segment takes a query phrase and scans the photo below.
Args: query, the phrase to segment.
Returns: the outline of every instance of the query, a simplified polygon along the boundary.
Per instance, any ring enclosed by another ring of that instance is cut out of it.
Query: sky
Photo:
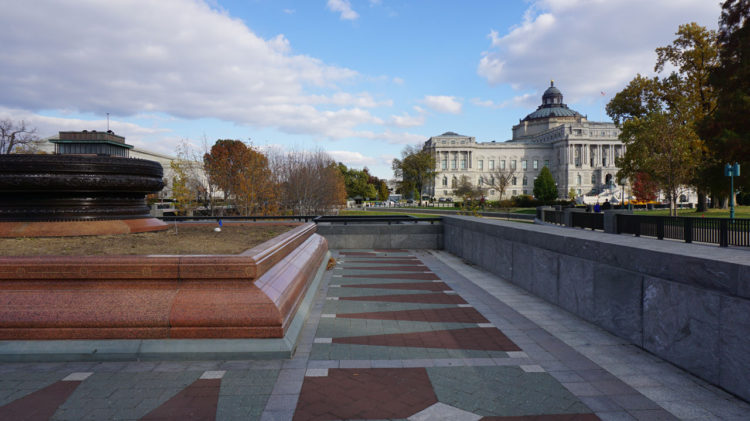
[[[510,140],[511,127],[541,104],[541,95],[553,79],[568,106],[596,121],[610,121],[604,111],[605,104],[637,74],[653,75],[657,47],[671,44],[680,24],[694,22],[716,30],[720,11],[719,0],[293,0],[0,0],[0,117],[26,121],[44,138],[68,130],[107,130],[107,112],[111,129],[137,147],[173,156],[182,142],[199,151],[220,139],[240,139],[256,147],[289,150],[322,150],[349,167],[367,168],[379,178],[393,178],[391,163],[407,145],[420,145],[430,137],[449,131],[476,137],[478,142]]]

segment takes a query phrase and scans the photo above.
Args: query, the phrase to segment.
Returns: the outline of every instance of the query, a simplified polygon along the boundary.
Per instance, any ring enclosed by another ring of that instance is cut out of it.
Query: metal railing
[[[722,247],[730,246],[728,245],[750,247],[750,219],[700,218],[636,215],[619,214],[617,218],[617,229],[618,233],[632,234],[636,236],[648,236],[660,239],[672,239],[684,241],[688,243],[697,242],[717,244]]]
[[[579,212],[572,212],[572,227],[588,228],[592,230],[604,230],[604,215],[601,213]]]
[[[544,212],[538,212],[543,214],[543,222],[550,223],[560,225],[564,225],[564,212],[560,211],[544,210]]]
[[[166,221],[176,221],[207,220],[216,221],[220,220],[225,221],[253,221],[253,222],[269,220],[289,220],[303,222],[301,221],[308,222],[318,217],[317,215],[301,215],[279,216],[249,216],[165,216],[157,218]]]

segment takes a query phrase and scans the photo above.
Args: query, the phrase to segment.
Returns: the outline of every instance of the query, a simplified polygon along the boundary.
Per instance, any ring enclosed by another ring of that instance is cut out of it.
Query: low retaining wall
[[[432,224],[423,223],[385,224],[352,223],[345,225],[326,224],[320,223],[317,233],[325,237],[331,249],[443,249],[443,226],[438,223]]]
[[[323,261],[328,249],[326,239],[315,234],[316,224],[308,223],[297,227],[239,255],[141,256],[87,256],[0,257],[0,340],[48,339],[148,339],[201,338],[279,338],[283,337],[308,287]]]
[[[455,216],[443,219],[445,249],[625,339],[696,375],[750,401],[750,259],[750,252],[746,251],[592,232],[549,226],[519,224],[468,217]]]

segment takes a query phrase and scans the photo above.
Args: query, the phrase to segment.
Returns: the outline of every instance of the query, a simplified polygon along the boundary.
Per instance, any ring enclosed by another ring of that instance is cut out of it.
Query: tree
[[[170,162],[170,166],[172,174],[171,183],[164,183],[171,185],[171,196],[174,200],[179,213],[184,215],[190,212],[200,205],[201,200],[206,200],[207,190],[206,182],[207,178],[195,152],[191,147],[187,139],[183,139],[177,146],[176,154],[176,158]]]
[[[498,190],[500,196],[500,200],[503,200],[504,193],[509,185],[510,185],[516,171],[515,169],[499,169],[499,168],[490,174],[490,179],[484,181],[487,181],[488,185]]]
[[[333,212],[335,208],[345,204],[346,194],[344,178],[334,160],[324,152],[300,152],[292,151],[284,154],[278,153],[273,153],[269,156],[273,173],[281,191],[280,202],[285,210],[297,215],[324,214]]]
[[[223,191],[225,200],[231,203],[241,213],[247,215],[259,213],[264,214],[271,213],[278,209],[277,192],[273,177],[269,167],[268,159],[260,152],[247,145],[241,141],[224,139],[216,142],[208,153],[204,154],[204,162],[209,179]]]
[[[534,181],[534,186],[533,193],[536,198],[544,203],[548,203],[553,201],[558,197],[557,186],[551,172],[545,165],[541,170],[538,177]]]
[[[647,174],[666,194],[670,202],[670,215],[676,215],[676,206],[681,186],[688,184],[692,179],[694,170],[701,159],[701,149],[695,145],[701,142],[693,129],[673,114],[665,112],[652,112],[641,118],[636,118],[623,125],[624,142],[628,148],[623,159],[617,164],[621,167],[617,177],[625,176],[632,179],[639,173]]]
[[[572,201],[575,201],[577,195],[575,189],[572,187],[571,187],[568,192],[568,199]]]
[[[658,48],[655,71],[662,72],[668,63],[677,69],[664,78],[648,78],[638,75],[607,104],[607,113],[621,129],[620,139],[627,147],[625,155],[616,162],[619,167],[618,178],[633,178],[637,172],[646,173],[670,196],[673,214],[675,204],[673,195],[679,187],[674,182],[695,186],[703,198],[709,187],[706,174],[712,160],[711,154],[696,132],[698,122],[713,109],[715,102],[713,90],[708,85],[708,75],[716,63],[715,33],[693,23],[679,26],[677,38],[670,46]],[[665,144],[673,148],[673,152],[664,151]],[[655,132],[666,137],[664,139],[654,138]],[[675,174],[665,174],[664,170],[675,171]]]
[[[393,159],[392,166],[396,178],[401,178],[400,185],[401,191],[408,191],[412,188],[418,192],[420,206],[422,203],[422,197],[427,186],[434,182],[437,172],[435,159],[429,151],[418,146],[406,146],[402,152],[402,159]]]
[[[722,197],[729,197],[729,184],[723,174],[723,166],[727,163],[739,162],[743,168],[743,176],[735,178],[735,186],[746,191],[750,191],[750,178],[744,168],[750,168],[750,121],[747,116],[750,115],[750,27],[747,23],[750,19],[750,6],[746,0],[728,0],[723,3],[719,25],[718,40],[719,58],[717,66],[713,68],[709,78],[709,83],[716,93],[716,109],[701,121],[699,131],[709,148],[715,156],[708,174],[714,190]]]
[[[640,201],[645,201],[647,202],[655,200],[658,187],[647,173],[636,173],[633,178],[632,187],[633,195]]]
[[[377,188],[377,198],[379,201],[383,201],[387,200],[390,195],[390,193],[387,184],[385,180],[379,180],[379,182]]]
[[[344,178],[346,193],[349,198],[353,198],[360,197],[364,200],[373,199],[377,198],[378,192],[375,183],[377,179],[370,175],[369,171],[366,167],[362,170],[358,170],[353,168],[347,168],[343,163],[339,163],[338,167]]]
[[[9,119],[2,119],[0,122],[0,154],[8,154],[13,153],[19,149],[25,147],[39,138],[36,135],[36,128],[28,127],[24,121],[14,122]]]

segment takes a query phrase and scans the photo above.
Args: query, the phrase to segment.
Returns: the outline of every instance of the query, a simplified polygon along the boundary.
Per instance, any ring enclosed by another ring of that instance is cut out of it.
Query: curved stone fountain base
[[[138,219],[83,221],[62,221],[40,222],[27,221],[19,222],[0,222],[0,237],[48,237],[96,235],[124,234],[167,230],[169,225],[156,218],[140,218]]]

